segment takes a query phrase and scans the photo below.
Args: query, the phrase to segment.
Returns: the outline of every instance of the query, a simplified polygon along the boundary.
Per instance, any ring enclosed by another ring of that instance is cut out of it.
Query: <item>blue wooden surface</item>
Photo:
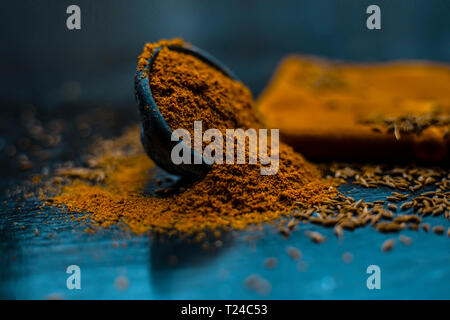
[[[288,299],[450,299],[450,240],[444,235],[439,236],[431,232],[405,230],[399,233],[413,238],[409,248],[398,241],[391,252],[382,252],[381,245],[387,238],[398,238],[398,234],[381,234],[368,227],[345,233],[343,242],[336,239],[332,230],[309,224],[303,225],[286,240],[274,228],[267,226],[261,231],[233,232],[222,237],[222,246],[216,247],[211,240],[213,249],[205,249],[199,244],[194,244],[174,239],[161,243],[144,236],[138,237],[115,228],[93,234],[83,233],[84,226],[72,221],[65,222],[51,221],[52,217],[56,217],[61,214],[53,208],[42,214],[37,214],[39,203],[30,198],[21,212],[16,210],[17,204],[8,200],[1,208],[2,251],[0,288],[1,298],[39,299],[48,298],[83,299],[249,299],[257,298]],[[340,189],[351,194],[355,199],[363,198],[369,201],[383,198],[391,192],[387,189],[371,190],[345,185]],[[270,282],[271,290],[268,295],[261,295],[247,288],[244,284],[247,277],[252,274],[257,274]],[[68,290],[66,286],[66,267],[73,264],[81,266],[81,290]],[[381,290],[368,290],[366,286],[366,268],[373,264],[381,267]],[[317,230],[329,238],[321,245],[312,243],[304,234],[304,230]],[[303,255],[300,269],[308,268],[299,272],[298,262],[292,260],[286,252],[286,246],[296,246]],[[449,220],[442,218],[425,218],[432,226],[439,224],[446,228],[450,226]],[[278,264],[272,271],[264,267],[264,260],[269,257],[276,257]],[[129,283],[125,290],[115,284],[118,277],[127,279]],[[346,252],[350,252],[354,258],[351,263],[344,263],[341,256]],[[175,265],[171,256],[176,256],[178,261]],[[39,229],[39,235],[34,234],[35,227]]]
[[[222,236],[222,246],[216,247],[211,238],[212,249],[203,249],[201,245],[175,239],[161,243],[144,236],[138,237],[116,227],[93,234],[83,232],[86,226],[70,220],[52,219],[60,217],[62,213],[56,209],[40,209],[41,202],[33,197],[18,201],[7,193],[16,190],[21,198],[30,191],[23,184],[29,182],[31,174],[44,171],[61,162],[71,161],[76,165],[81,165],[81,156],[94,136],[111,137],[119,135],[125,127],[136,122],[133,105],[122,109],[109,108],[99,109],[92,106],[72,105],[52,111],[31,108],[27,105],[11,105],[9,109],[3,109],[0,118],[0,174],[0,298],[38,299],[51,298],[82,299],[207,299],[211,298],[226,299],[268,298],[273,299],[374,299],[387,298],[410,299],[450,299],[450,238],[430,232],[405,230],[400,233],[413,238],[409,248],[398,241],[391,252],[382,252],[381,245],[388,238],[398,238],[397,234],[380,234],[369,226],[345,234],[342,243],[335,238],[332,230],[313,225],[303,225],[286,240],[272,226],[266,226],[263,231],[232,232]],[[29,135],[27,128],[31,120],[47,129],[56,118],[66,130],[61,133],[61,144],[46,149],[51,157],[45,161],[39,160],[32,152],[41,142],[31,139],[31,146],[20,142]],[[357,200],[363,197],[366,202],[383,199],[392,193],[388,188],[365,189],[351,185],[344,185],[340,188]],[[263,296],[245,287],[245,279],[254,273],[270,282],[270,294]],[[366,268],[373,263],[381,267],[381,290],[368,290]],[[75,264],[81,267],[81,290],[68,290],[66,268]],[[308,266],[306,271],[298,271],[298,262],[292,260],[286,252],[286,246],[294,246],[303,252],[301,270]],[[317,245],[304,235],[304,230],[317,230],[329,238],[325,243]],[[92,130],[91,134],[83,137],[77,129],[78,115],[82,115]],[[20,154],[28,154],[35,167],[29,171],[19,171]],[[442,216],[423,218],[432,225],[450,226],[450,222]],[[271,271],[264,267],[264,260],[274,256],[278,261],[277,267]],[[126,290],[115,285],[116,279],[126,279],[129,283]],[[342,255],[349,251],[355,259],[349,264],[343,262]],[[18,149],[15,155],[7,155],[12,144]],[[177,257],[178,264],[168,263],[174,261],[173,255]],[[156,186],[149,181],[149,189]],[[34,110],[34,117],[30,116],[30,110]]]

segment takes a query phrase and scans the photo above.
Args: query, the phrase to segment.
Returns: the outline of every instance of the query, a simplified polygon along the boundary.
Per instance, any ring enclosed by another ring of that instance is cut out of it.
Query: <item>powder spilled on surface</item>
[[[124,223],[135,233],[140,234],[150,231],[158,233],[167,233],[198,234],[207,230],[242,229],[251,224],[259,224],[272,221],[288,213],[296,201],[305,205],[318,203],[337,192],[329,189],[329,185],[319,180],[319,173],[313,166],[304,161],[302,157],[288,149],[281,154],[280,158],[290,157],[288,161],[281,161],[279,173],[273,176],[261,176],[258,170],[250,170],[248,165],[220,166],[210,171],[207,176],[175,194],[165,198],[153,196],[145,193],[145,188],[149,180],[153,179],[150,172],[154,165],[141,149],[139,142],[139,132],[137,127],[133,127],[122,136],[113,140],[97,142],[92,148],[101,151],[90,158],[91,168],[86,170],[103,170],[105,178],[102,182],[93,182],[86,180],[71,178],[69,183],[62,188],[60,194],[51,198],[53,205],[63,205],[70,212],[89,212],[79,220],[91,221],[91,227],[109,227],[114,224]]]
[[[284,215],[288,215],[295,204],[307,206],[318,203],[335,195],[337,191],[321,179],[319,171],[288,146],[280,143],[280,160],[278,174],[265,176],[260,174],[261,164],[214,165],[206,176],[179,189],[173,194],[157,197],[145,192],[147,184],[154,179],[149,172],[153,164],[140,147],[138,129],[134,126],[122,136],[113,140],[97,142],[92,149],[97,151],[91,158],[89,170],[103,171],[104,180],[92,182],[72,177],[57,196],[52,198],[53,204],[65,206],[70,212],[90,212],[84,218],[89,219],[94,227],[108,227],[114,224],[125,223],[134,233],[141,234],[149,231],[160,233],[202,234],[206,230],[242,229],[251,224],[259,224],[272,221]],[[150,82],[155,101],[172,129],[181,128],[192,130],[194,120],[203,120],[205,129],[216,128],[222,131],[228,128],[263,128],[254,109],[254,103],[250,92],[242,83],[229,79],[219,71],[190,56],[163,48],[153,66]],[[139,60],[138,69],[142,69],[156,46],[183,45],[181,39],[146,45]]]

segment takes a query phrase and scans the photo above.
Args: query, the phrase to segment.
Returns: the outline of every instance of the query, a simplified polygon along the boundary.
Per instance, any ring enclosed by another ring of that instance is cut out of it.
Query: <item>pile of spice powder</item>
[[[239,81],[235,81],[191,55],[171,50],[164,46],[159,52],[151,67],[150,87],[157,106],[172,130],[179,128],[188,129],[193,136],[194,121],[202,121],[203,130],[212,129],[218,129],[225,133],[225,129],[245,128],[263,128],[258,118],[252,95],[248,88]]]
[[[278,174],[265,176],[260,174],[260,164],[215,165],[205,177],[177,190],[175,194],[159,197],[146,194],[145,190],[147,183],[153,179],[151,175],[153,163],[145,155],[140,147],[138,129],[133,127],[121,137],[108,141],[97,142],[92,148],[96,153],[89,158],[90,168],[84,169],[104,172],[101,180],[89,181],[72,177],[57,196],[51,198],[51,204],[64,207],[71,212],[89,212],[82,218],[91,221],[92,227],[108,227],[114,224],[125,223],[134,233],[141,234],[148,231],[159,233],[202,234],[208,230],[242,229],[249,225],[272,221],[289,213],[294,204],[312,205],[335,196],[338,191],[320,178],[319,170],[285,144],[280,143],[280,160]],[[248,89],[241,83],[227,78],[219,71],[192,57],[162,48],[152,69],[151,86],[156,102],[171,127],[193,130],[193,120],[203,120],[205,130],[210,127],[222,130],[226,128],[258,128],[262,126],[255,113],[253,99]],[[142,68],[156,47],[168,45],[183,45],[181,39],[146,45],[140,58],[138,68]]]

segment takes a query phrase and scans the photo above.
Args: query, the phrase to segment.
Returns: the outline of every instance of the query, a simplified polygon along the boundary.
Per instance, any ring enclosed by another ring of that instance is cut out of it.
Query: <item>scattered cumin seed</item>
[[[352,262],[354,257],[353,258],[353,254],[350,252],[345,252],[342,256],[342,258],[343,262],[348,264]]]
[[[127,277],[123,276],[120,276],[116,278],[114,283],[116,290],[120,291],[124,291],[128,288],[129,284],[129,281]]]
[[[440,226],[436,226],[433,228],[433,232],[440,235],[443,235],[445,230],[444,227],[439,225]]]
[[[394,135],[396,139],[396,140],[400,140],[401,137],[399,128],[397,124],[394,124]]]
[[[343,237],[343,228],[341,226],[337,225],[338,226],[335,226],[334,230],[334,234],[336,235],[338,239],[342,239]]]
[[[301,259],[302,255],[301,251],[296,248],[292,246],[288,246],[286,249],[287,254],[291,257],[292,260],[296,261]]]
[[[389,209],[395,212],[397,211],[397,206],[391,203],[389,203],[388,206]]]
[[[402,224],[400,224],[393,222],[381,222],[376,225],[376,229],[379,231],[384,233],[397,232],[403,229],[401,225]]]
[[[382,251],[387,252],[393,249],[393,248],[395,244],[395,240],[393,239],[389,239],[385,241],[384,241],[382,245]]]
[[[422,224],[422,228],[425,232],[429,232],[430,229],[430,225],[428,223],[424,223]]]
[[[402,235],[399,236],[399,241],[405,245],[408,246],[410,246],[412,242],[412,239],[409,237]]]
[[[297,225],[297,220],[294,218],[290,219],[290,220],[287,225],[288,229],[291,230]]]
[[[318,232],[306,232],[306,235],[310,237],[311,240],[315,243],[319,244],[324,242],[325,241],[325,237],[321,234]]]
[[[277,266],[278,262],[278,260],[277,259],[273,257],[271,257],[267,258],[264,262],[264,266],[268,269],[273,269]]]
[[[408,229],[416,231],[420,230],[419,229],[419,224],[413,223],[409,223],[408,225]]]
[[[421,218],[416,215],[405,215],[399,214],[393,221],[397,223],[408,222],[416,223],[420,223],[421,222]]]
[[[280,234],[285,238],[288,238],[290,234],[289,229],[288,229],[283,226],[282,225],[279,229]]]
[[[245,279],[244,284],[247,289],[250,290],[257,292],[258,294],[263,296],[268,295],[271,291],[272,287],[269,281],[256,274],[252,274]]]

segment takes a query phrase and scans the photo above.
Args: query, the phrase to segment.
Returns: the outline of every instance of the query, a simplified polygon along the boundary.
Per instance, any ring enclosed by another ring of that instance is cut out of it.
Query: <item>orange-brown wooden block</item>
[[[335,160],[343,159],[354,160],[411,160],[420,159],[435,162],[447,161],[449,157],[450,87],[450,65],[415,61],[366,64],[347,64],[300,56],[290,56],[283,60],[270,83],[258,100],[258,107],[269,128],[279,128],[282,139],[307,157]]]

